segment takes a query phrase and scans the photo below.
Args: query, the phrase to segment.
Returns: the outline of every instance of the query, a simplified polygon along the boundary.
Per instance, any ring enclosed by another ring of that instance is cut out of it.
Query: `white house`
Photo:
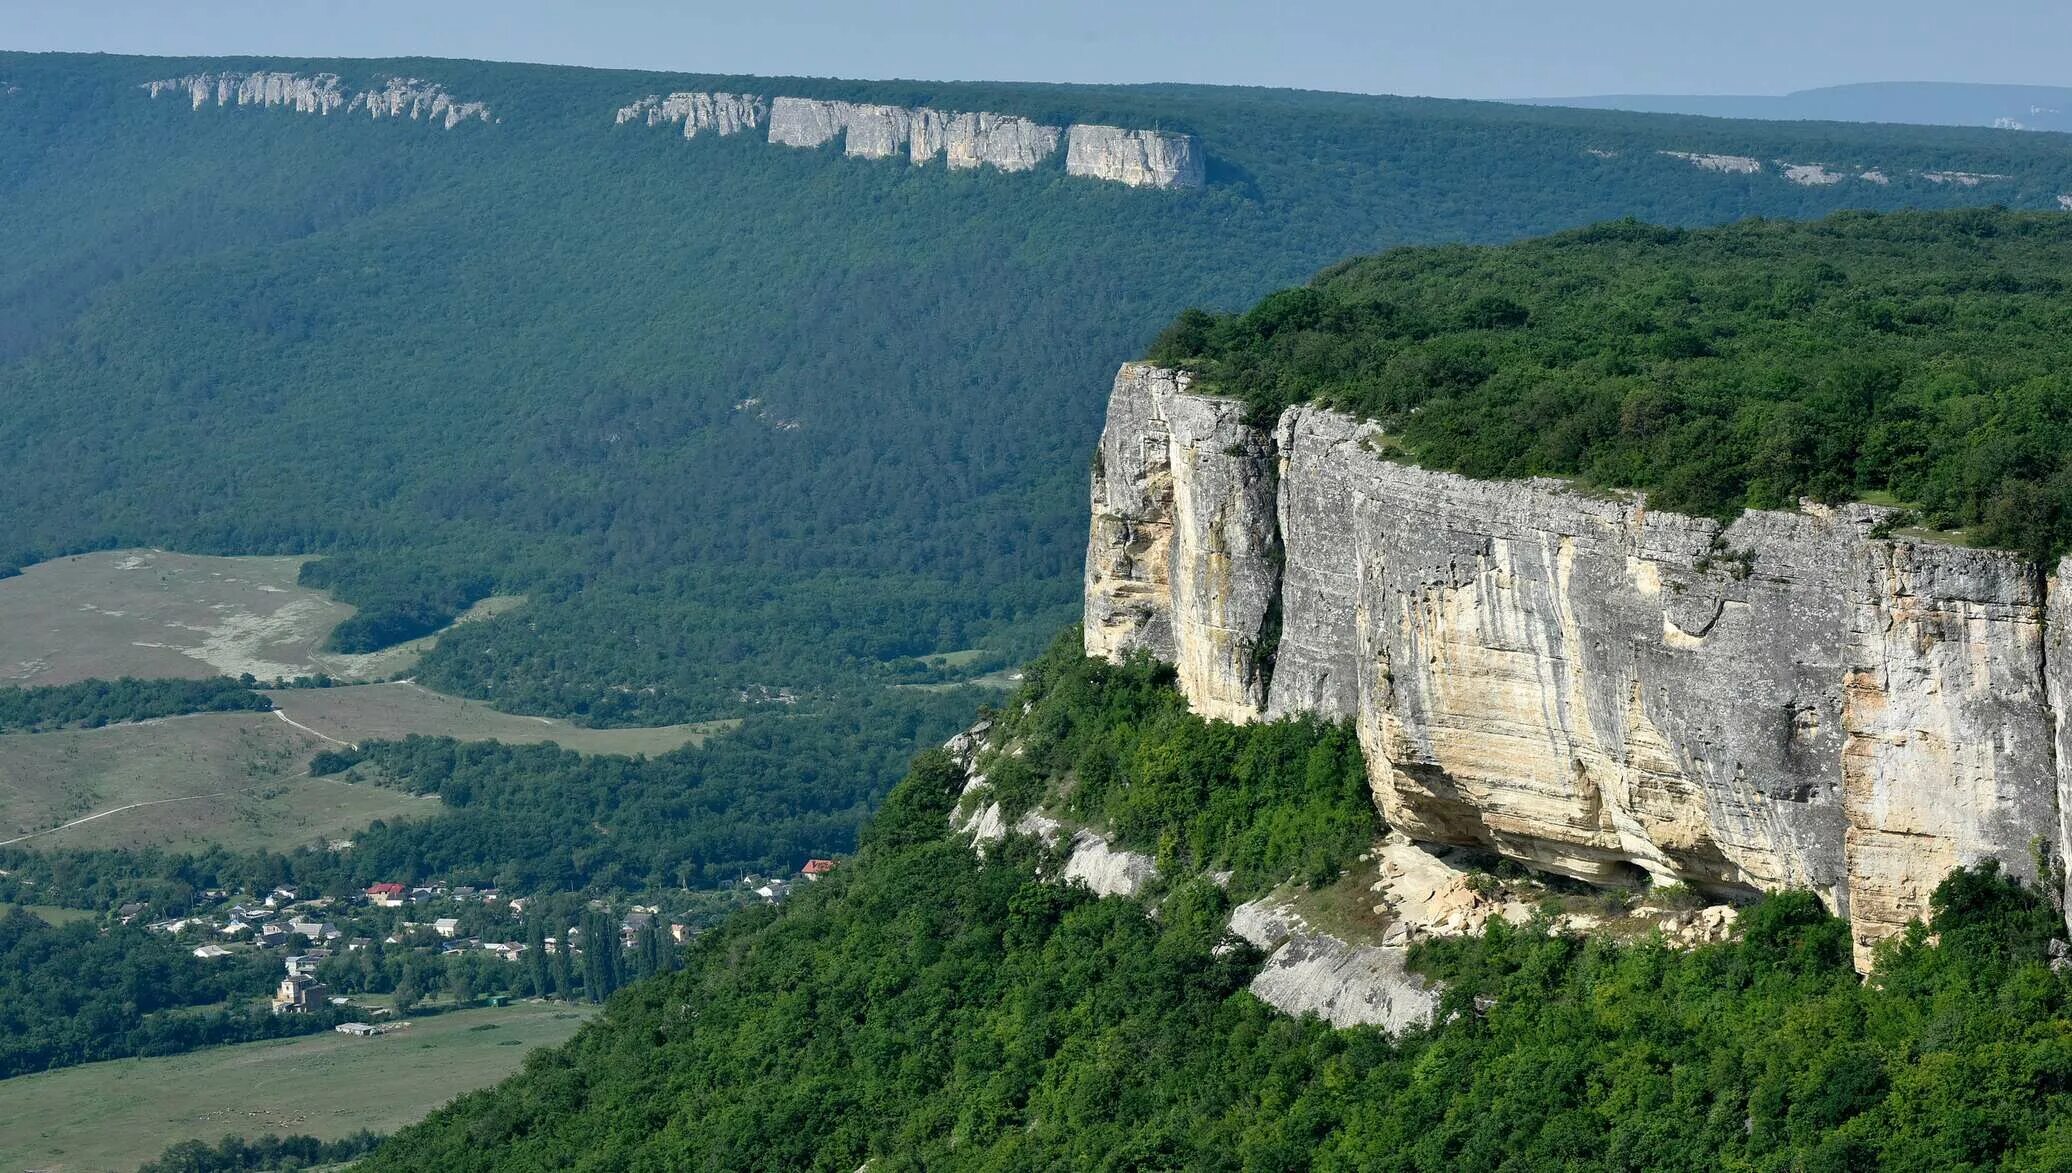
[[[444,938],[452,938],[456,936],[459,930],[460,924],[458,918],[439,918],[433,922],[433,928],[438,935]]]

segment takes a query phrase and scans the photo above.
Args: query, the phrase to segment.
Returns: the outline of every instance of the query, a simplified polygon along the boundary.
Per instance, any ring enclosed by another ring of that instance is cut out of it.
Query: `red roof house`
[[[831,873],[837,866],[833,860],[825,859],[811,859],[801,868],[802,874],[810,878],[816,878]]]
[[[405,895],[406,889],[403,884],[391,882],[378,882],[369,886],[366,891],[366,895],[371,899],[399,899]]]

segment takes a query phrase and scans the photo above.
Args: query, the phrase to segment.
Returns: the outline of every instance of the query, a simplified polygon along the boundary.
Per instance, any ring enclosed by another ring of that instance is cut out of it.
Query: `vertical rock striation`
[[[1747,513],[1729,524],[1649,510],[1637,495],[1583,492],[1560,481],[1486,482],[1391,462],[1376,428],[1323,409],[1291,408],[1272,429],[1246,424],[1236,403],[1189,393],[1185,375],[1132,363],[1117,378],[1095,471],[1086,585],[1086,650],[1114,658],[1138,649],[1173,662],[1192,705],[1205,715],[1238,721],[1303,712],[1356,721],[1379,810],[1392,825],[1419,840],[1491,848],[1536,867],[1602,884],[1648,876],[1722,892],[1807,886],[1853,923],[1860,965],[1876,943],[1926,911],[1929,893],[1949,868],[1991,857],[2028,876],[2036,837],[2072,846],[2058,825],[2059,780],[2062,657],[2047,654],[2045,613],[2067,606],[2018,555],[1881,536],[1888,512],[1866,506]]]
[[[1203,714],[1235,722],[1260,715],[1266,698],[1265,658],[1272,635],[1269,624],[1276,602],[1278,535],[1273,516],[1275,468],[1266,435],[1242,422],[1239,404],[1187,393],[1185,375],[1144,364],[1128,364],[1119,373],[1094,473],[1094,514],[1087,566],[1087,645],[1091,654],[1118,656],[1135,647],[1177,664],[1192,704]]]

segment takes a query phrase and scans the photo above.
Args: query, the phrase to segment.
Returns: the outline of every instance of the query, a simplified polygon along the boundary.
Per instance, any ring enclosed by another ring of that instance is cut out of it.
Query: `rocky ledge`
[[[417,78],[390,77],[379,87],[349,94],[338,74],[324,73],[306,75],[283,72],[260,71],[249,73],[204,73],[143,83],[140,87],[153,99],[170,94],[186,95],[196,111],[207,105],[277,107],[326,117],[336,111],[364,112],[373,119],[392,118],[431,122],[450,129],[466,121],[493,122],[489,108],[482,102],[456,100],[439,85]]]
[[[688,139],[708,128],[723,136],[767,126],[767,142],[802,149],[820,149],[839,141],[846,157],[870,159],[904,158],[913,166],[927,166],[940,160],[953,171],[989,167],[1008,173],[1030,172],[1056,155],[1065,143],[1065,173],[1140,187],[1181,188],[1202,186],[1205,173],[1199,143],[1189,135],[1095,125],[1051,126],[1012,114],[967,112],[779,96],[767,101],[761,96],[720,93],[680,92],[645,97],[617,110],[614,124],[682,125]]]

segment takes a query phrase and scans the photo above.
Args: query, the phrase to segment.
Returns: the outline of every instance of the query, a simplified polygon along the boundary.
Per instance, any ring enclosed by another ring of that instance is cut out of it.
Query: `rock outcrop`
[[[913,165],[926,165],[941,157],[953,170],[990,166],[1006,172],[1029,171],[1055,153],[1062,131],[1018,116],[982,112],[974,113],[780,97],[772,104],[770,142],[794,147],[818,148],[842,137],[845,155],[864,158],[892,158],[904,152]]]
[[[281,106],[298,112],[324,115],[347,107],[351,100],[337,74],[300,75],[283,72],[260,71],[247,74],[231,73],[205,73],[144,83],[142,87],[154,99],[173,92],[188,95],[192,108],[198,110],[213,102],[216,106],[237,105]]]
[[[1354,944],[1315,930],[1290,906],[1268,898],[1238,906],[1233,912],[1229,930],[1268,955],[1249,988],[1256,997],[1292,1016],[1312,1013],[1341,1028],[1359,1025],[1378,1026],[1392,1033],[1431,1023],[1438,1007],[1439,991],[1407,969],[1408,949],[1402,946]]]
[[[491,110],[482,102],[456,100],[438,84],[414,78],[389,78],[379,88],[348,94],[339,75],[328,73],[307,75],[270,71],[204,73],[144,83],[141,87],[154,99],[167,94],[185,94],[196,111],[207,105],[279,107],[306,114],[329,115],[336,111],[365,112],[372,118],[405,118],[436,123],[450,129],[468,120],[492,122]]]
[[[1200,186],[1204,175],[1199,145],[1191,136],[1096,126],[1073,126],[1070,131],[1015,115],[987,112],[967,112],[779,96],[766,102],[759,96],[718,93],[677,93],[645,97],[616,111],[615,124],[638,122],[651,126],[682,123],[687,138],[710,126],[723,136],[766,125],[770,144],[817,150],[840,140],[845,156],[870,159],[904,158],[919,167],[941,160],[953,171],[989,167],[1008,173],[1030,172],[1057,154],[1061,142],[1069,138],[1066,173],[1154,188]]]
[[[1558,481],[1485,482],[1390,461],[1377,428],[1325,410],[1294,407],[1270,427],[1247,424],[1236,404],[1189,392],[1185,375],[1132,363],[1117,376],[1095,472],[1086,586],[1086,650],[1112,659],[1139,649],[1178,665],[1180,683],[1198,712],[1235,721],[1306,712],[1355,721],[1383,817],[1417,841],[1487,847],[1545,870],[1609,885],[1648,875],[1725,895],[1806,886],[1852,922],[1861,964],[1875,943],[1926,912],[1928,894],[1950,867],[1994,857],[2018,875],[2033,873],[2031,840],[2070,841],[2060,826],[2057,680],[2071,660],[2047,656],[2045,614],[2062,601],[2018,555],[1885,536],[1890,512],[1866,506],[1747,513],[1730,524],[1650,510],[1637,495],[1587,492]]]
[[[1755,158],[1743,156],[1662,150],[1659,154],[1684,161],[1699,169],[1729,174],[1757,174],[1763,170],[1761,162]]]
[[[990,782],[977,768],[979,754],[987,748],[991,722],[983,721],[946,743],[944,747],[964,770],[966,781],[958,803],[965,813],[952,813],[952,825],[982,855],[1010,833],[1040,838],[1053,847],[1064,847],[1066,860],[1058,881],[1067,884],[1081,884],[1099,896],[1137,897],[1159,875],[1155,860],[1148,855],[1115,847],[1108,837],[1090,828],[1072,829],[1040,810],[1026,812],[1010,826],[1000,803],[992,800]]]
[[[1819,163],[1800,164],[1788,163],[1780,163],[1781,172],[1788,181],[1804,186],[1829,186],[1841,183],[1848,177],[1846,174],[1834,171]]]
[[[768,106],[761,97],[720,92],[675,92],[667,95],[651,95],[619,109],[615,116],[615,125],[639,120],[649,127],[682,124],[684,138],[695,138],[703,131],[710,130],[722,137],[760,128],[768,117]]]
[[[348,111],[364,109],[374,118],[390,117],[437,122],[448,130],[465,121],[474,120],[486,123],[492,121],[488,105],[477,101],[458,101],[435,83],[413,78],[390,78],[380,89],[366,91],[355,96]]]
[[[1197,142],[1192,136],[1146,130],[1129,130],[1113,126],[1078,124],[1070,128],[1067,143],[1066,168],[1068,174],[1120,182],[1132,186],[1162,188],[1189,188],[1203,186],[1206,168]]]
[[[1085,627],[1088,653],[1116,658],[1133,647],[1181,666],[1191,703],[1205,715],[1238,722],[1257,717],[1266,702],[1264,629],[1277,600],[1278,531],[1274,521],[1276,469],[1268,436],[1244,424],[1239,404],[1186,393],[1186,376],[1144,364],[1124,366],[1095,464],[1093,540],[1088,551]]]

